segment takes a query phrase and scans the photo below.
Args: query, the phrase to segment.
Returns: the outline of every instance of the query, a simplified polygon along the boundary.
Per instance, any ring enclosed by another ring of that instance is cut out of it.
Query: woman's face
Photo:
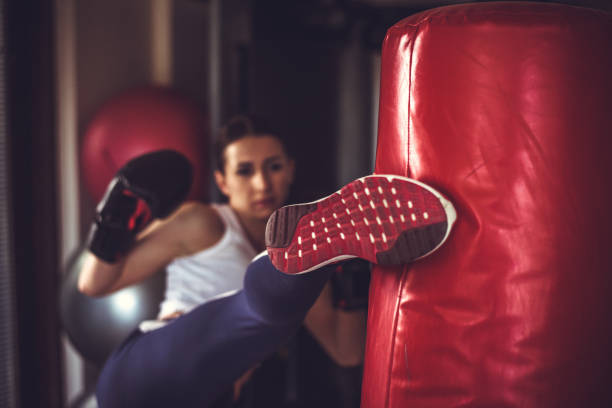
[[[220,189],[229,199],[230,206],[241,215],[261,219],[266,219],[285,202],[293,179],[294,171],[294,162],[287,156],[281,143],[276,137],[265,135],[261,136],[247,136],[232,143],[225,148],[224,155],[225,162],[224,173],[216,170],[215,179]]]

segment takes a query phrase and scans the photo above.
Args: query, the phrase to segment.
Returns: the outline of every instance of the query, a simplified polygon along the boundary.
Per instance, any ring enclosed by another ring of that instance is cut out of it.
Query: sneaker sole
[[[456,219],[456,212],[452,204],[434,189],[418,181],[403,177],[390,175],[372,175],[355,180],[332,195],[311,203],[292,205],[280,208],[269,218],[266,230],[266,243],[268,255],[276,268],[286,273],[304,273],[328,264],[346,259],[358,257],[380,265],[396,265],[410,262],[428,255],[445,242]]]

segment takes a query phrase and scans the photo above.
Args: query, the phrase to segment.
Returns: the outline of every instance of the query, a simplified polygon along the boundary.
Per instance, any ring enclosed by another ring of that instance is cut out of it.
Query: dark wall
[[[54,92],[53,87],[53,2],[49,0],[5,1],[6,41],[8,130],[11,161],[8,168],[11,175],[12,240],[14,251],[14,276],[16,285],[18,358],[18,398],[22,407],[59,407],[61,403],[61,381],[59,331],[56,296],[58,284],[57,235],[55,180]]]
[[[333,10],[318,7],[316,2],[284,2],[276,0],[261,0],[253,2],[252,21],[252,42],[249,54],[249,110],[269,118],[282,133],[297,161],[296,179],[289,202],[309,201],[334,191],[338,188],[337,169],[339,117],[339,89],[342,51],[347,45],[350,29],[342,15],[337,21]],[[368,141],[356,139],[356,143],[368,143]]]
[[[297,160],[296,182],[290,202],[310,201],[325,193],[331,193],[336,187],[334,158],[336,154],[336,134],[338,56],[342,43],[338,38],[316,30],[308,31],[300,23],[293,7],[274,7],[274,1],[256,1],[254,5],[250,81],[250,108],[253,112],[269,118],[284,136]]]

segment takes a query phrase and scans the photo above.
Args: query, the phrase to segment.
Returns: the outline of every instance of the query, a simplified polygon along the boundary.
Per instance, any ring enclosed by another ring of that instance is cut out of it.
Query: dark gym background
[[[66,229],[60,219],[60,152],[63,136],[58,129],[62,90],[61,42],[64,25],[60,11],[71,5],[74,33],[76,104],[75,130],[79,138],[100,103],[126,88],[151,82],[150,22],[147,16],[156,0],[103,1],[47,0],[0,0],[0,363],[0,407],[63,407],[74,401],[80,390],[74,388],[74,377],[87,387],[94,375],[86,363],[78,373],[66,363],[57,303],[64,254],[72,248],[63,248]],[[172,86],[196,100],[207,115],[212,128],[237,111],[250,111],[269,117],[288,138],[298,161],[298,174],[291,201],[309,200],[332,191],[342,183],[371,171],[376,123],[377,73],[380,46],[386,29],[400,19],[423,9],[465,1],[397,0],[172,0]],[[84,193],[77,196],[81,235],[91,216],[94,205]],[[608,0],[558,1],[612,11],[612,4]]]

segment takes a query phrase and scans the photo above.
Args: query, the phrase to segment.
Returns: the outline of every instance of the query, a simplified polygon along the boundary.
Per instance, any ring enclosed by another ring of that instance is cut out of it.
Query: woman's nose
[[[270,188],[271,184],[268,175],[263,171],[258,171],[260,172],[256,172],[252,180],[253,185],[256,190],[261,191],[266,191]]]

